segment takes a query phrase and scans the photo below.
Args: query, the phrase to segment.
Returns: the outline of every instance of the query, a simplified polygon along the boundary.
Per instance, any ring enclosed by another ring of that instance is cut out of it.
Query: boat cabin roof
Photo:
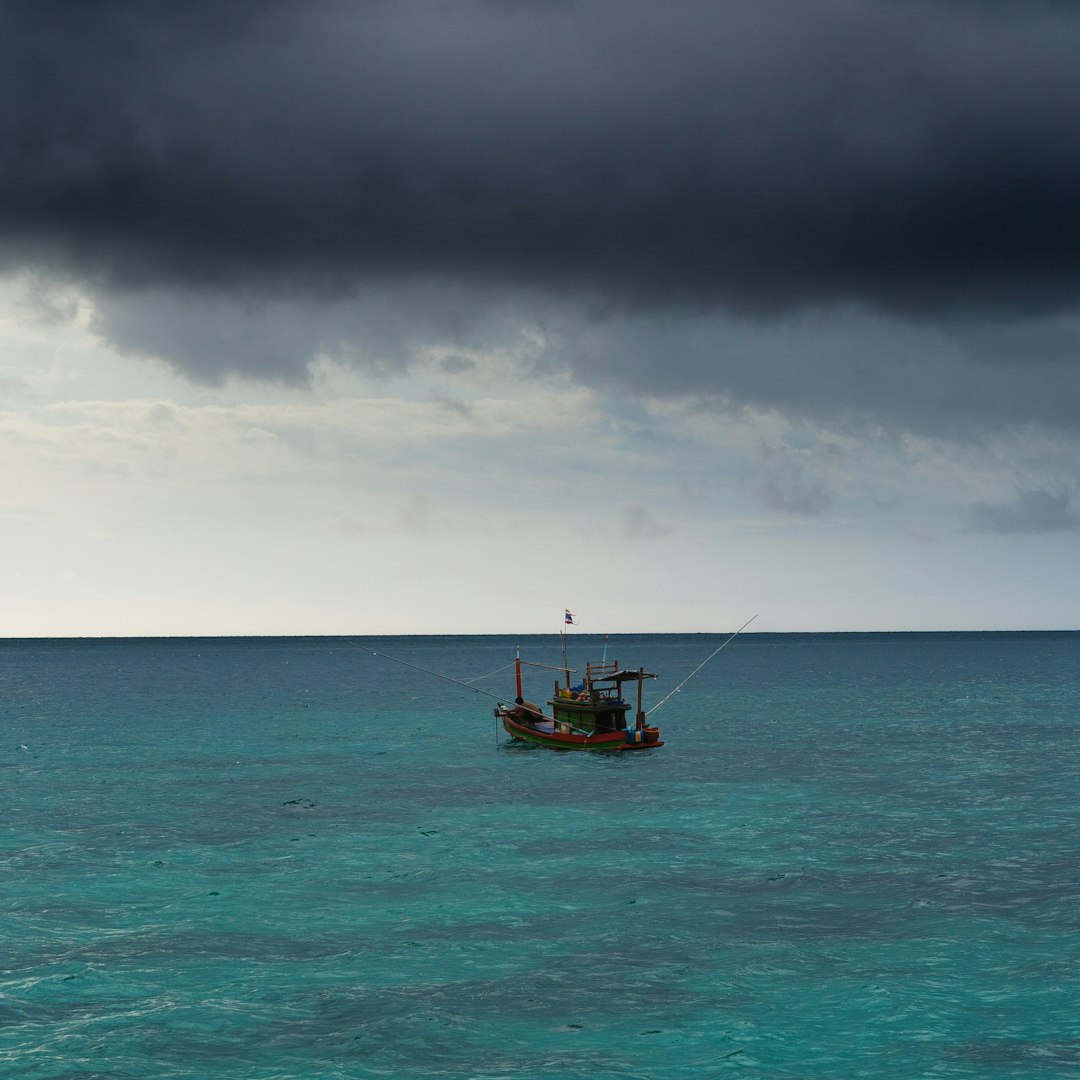
[[[590,681],[595,684],[601,682],[618,682],[637,681],[639,678],[644,679],[653,679],[657,677],[655,673],[643,672],[636,669],[623,669],[602,675],[594,674]]]

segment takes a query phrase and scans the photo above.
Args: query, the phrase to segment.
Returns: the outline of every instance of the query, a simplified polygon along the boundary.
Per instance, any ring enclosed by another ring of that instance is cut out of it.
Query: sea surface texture
[[[415,668],[333,638],[0,641],[0,874],[0,1077],[27,1080],[142,1078],[590,1078],[1026,1078],[1080,1076],[1080,634],[742,635],[654,715],[667,745],[655,751],[611,755],[555,752],[509,744],[494,722],[491,698],[416,670],[421,667],[464,681],[504,668],[475,685],[511,700],[514,647],[528,660],[559,664],[558,636],[356,639]],[[660,673],[645,701],[656,704],[724,640],[720,636],[613,636],[607,658]],[[570,664],[602,657],[600,637],[571,636]],[[554,680],[544,669],[529,669],[525,696],[545,700]]]

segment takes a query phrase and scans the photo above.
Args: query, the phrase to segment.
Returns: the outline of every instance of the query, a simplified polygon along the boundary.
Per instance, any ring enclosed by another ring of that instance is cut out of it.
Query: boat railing
[[[590,681],[601,680],[613,676],[619,669],[617,661],[610,662],[587,662],[587,675]]]

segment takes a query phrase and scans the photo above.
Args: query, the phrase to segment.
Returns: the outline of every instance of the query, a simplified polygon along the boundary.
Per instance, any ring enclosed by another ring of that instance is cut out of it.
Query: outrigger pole
[[[757,618],[756,614],[732,634],[696,668],[645,715],[650,716],[660,708],[689,681],[724,648],[748,626]]]
[[[505,695],[500,696],[481,689],[471,684],[442,674],[415,664],[397,658],[383,652],[379,652],[350,639],[346,639],[347,643],[363,650],[374,656],[385,659],[465,688],[495,700],[501,705],[505,700]],[[520,658],[516,663],[518,679],[518,697],[521,698],[520,675]],[[540,718],[546,720],[555,719],[539,712]]]
[[[379,652],[350,639],[346,639],[347,643],[363,650],[374,656],[383,658],[454,684],[491,698],[501,703],[505,698],[481,689],[461,680],[456,679],[397,658],[383,652]]]

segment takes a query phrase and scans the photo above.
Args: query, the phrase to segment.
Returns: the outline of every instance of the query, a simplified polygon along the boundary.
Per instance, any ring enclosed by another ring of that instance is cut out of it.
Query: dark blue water
[[[703,1076],[953,1078],[1080,1077],[1080,633],[942,635],[747,635],[736,640],[655,715],[667,744],[658,751],[617,755],[560,754],[505,744],[490,713],[494,701],[329,638],[0,642],[0,896],[0,1075],[23,1078],[278,1077],[690,1078]],[[558,664],[557,638],[450,637],[361,640],[409,662],[465,680],[508,664],[518,643],[527,658]],[[661,673],[645,704],[656,703],[723,640],[705,635],[613,638],[608,656]],[[572,664],[600,656],[601,644],[572,638]],[[510,671],[478,685],[512,698]],[[527,693],[541,700],[550,680],[531,673]]]

